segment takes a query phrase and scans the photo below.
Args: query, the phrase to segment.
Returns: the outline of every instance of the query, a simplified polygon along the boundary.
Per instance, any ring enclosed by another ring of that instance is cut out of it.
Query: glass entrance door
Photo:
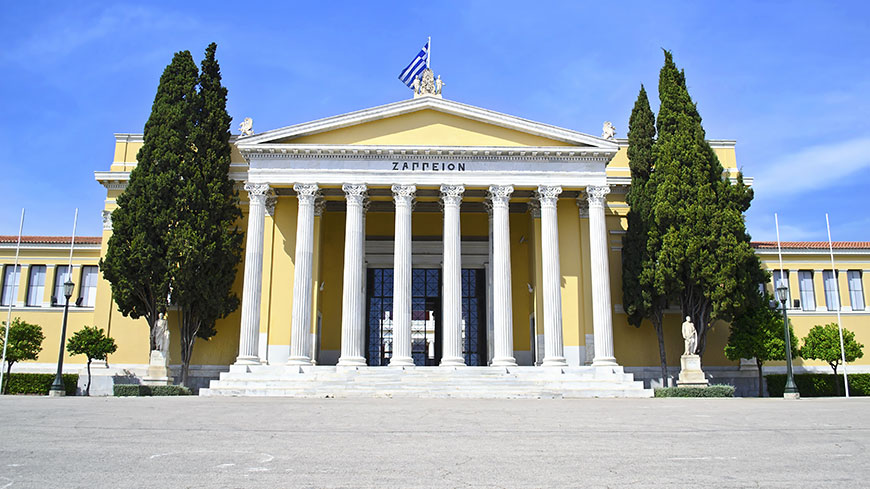
[[[441,269],[414,268],[412,272],[411,344],[414,363],[418,366],[437,366],[442,355],[441,334],[442,329],[441,314]],[[388,366],[393,350],[393,270],[385,268],[368,269],[367,278],[366,358],[369,366]],[[486,365],[485,274],[484,269],[462,269],[462,307],[463,347],[466,366]]]

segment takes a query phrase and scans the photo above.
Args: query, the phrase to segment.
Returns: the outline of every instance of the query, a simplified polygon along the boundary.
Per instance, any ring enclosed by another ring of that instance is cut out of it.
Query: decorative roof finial
[[[616,131],[614,125],[609,121],[605,121],[603,125],[602,133],[601,138],[611,140],[615,139]]]
[[[253,135],[253,123],[252,118],[247,117],[239,124],[239,128],[241,132],[241,136],[248,136]]]
[[[414,98],[422,96],[433,96],[441,98],[442,87],[446,84],[441,80],[440,75],[436,79],[431,69],[427,68],[412,82],[412,87],[414,91]]]

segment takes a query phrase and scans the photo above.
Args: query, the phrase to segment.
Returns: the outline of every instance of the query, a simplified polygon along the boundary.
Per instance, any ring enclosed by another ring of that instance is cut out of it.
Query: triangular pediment
[[[616,142],[589,135],[436,97],[429,96],[412,99],[239,138],[237,143],[246,147],[281,144],[294,145],[354,145],[377,146],[523,147],[568,147],[609,150],[616,151]]]

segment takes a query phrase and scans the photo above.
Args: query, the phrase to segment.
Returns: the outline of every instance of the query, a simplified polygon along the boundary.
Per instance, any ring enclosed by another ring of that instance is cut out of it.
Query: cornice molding
[[[617,151],[608,149],[585,147],[503,147],[481,146],[470,147],[460,146],[390,146],[368,145],[305,145],[283,144],[263,144],[261,145],[239,145],[238,149],[247,160],[256,159],[355,159],[386,160],[399,158],[412,159],[438,159],[485,161],[540,161],[603,162],[608,163]]]
[[[615,142],[575,131],[449,100],[435,97],[421,97],[401,101],[277,129],[254,135],[238,138],[239,143],[246,145],[266,143],[270,141],[320,133],[422,110],[429,109],[514,130],[574,144],[586,145],[615,152],[619,148]]]

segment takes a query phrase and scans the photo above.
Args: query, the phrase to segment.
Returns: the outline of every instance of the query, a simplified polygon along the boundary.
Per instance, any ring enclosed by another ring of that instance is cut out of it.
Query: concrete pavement
[[[803,399],[795,402],[778,399],[628,399],[550,400],[198,398],[56,398],[0,396],[0,489],[68,487],[142,488],[285,487],[769,487],[870,487],[870,399]]]

